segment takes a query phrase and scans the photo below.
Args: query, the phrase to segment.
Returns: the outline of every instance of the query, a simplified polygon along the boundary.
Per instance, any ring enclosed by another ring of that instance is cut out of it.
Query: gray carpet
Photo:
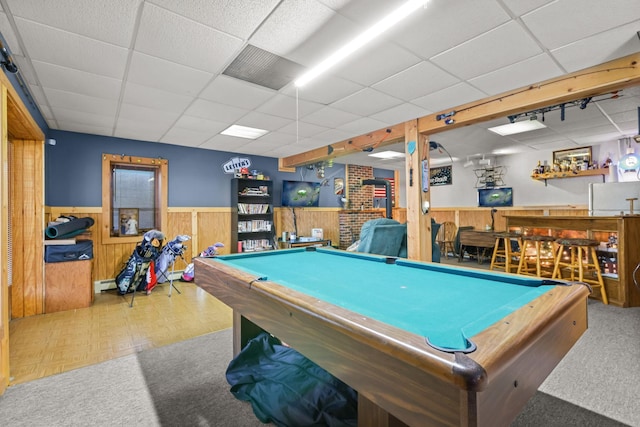
[[[10,387],[0,399],[0,425],[5,426],[226,426],[238,427],[263,425],[254,416],[249,405],[232,397],[223,374],[231,357],[231,330],[226,330],[171,345],[34,381]],[[514,422],[511,427],[605,427],[640,426],[640,407],[637,403],[640,393],[640,309],[620,309],[596,303],[590,303],[588,331],[552,373]]]

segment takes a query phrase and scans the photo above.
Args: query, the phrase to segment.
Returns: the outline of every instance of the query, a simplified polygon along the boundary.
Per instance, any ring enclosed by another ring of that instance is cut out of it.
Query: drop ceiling
[[[395,0],[146,0],[81,1],[0,0],[0,31],[35,102],[50,128],[69,131],[273,157],[286,157],[392,125],[588,67],[640,51],[640,3],[636,0],[489,0],[459,1],[432,0],[373,44],[303,88],[295,89],[292,80],[403,2]],[[591,101],[585,109],[568,108],[563,122],[558,111],[545,114],[546,129],[502,138],[487,131],[487,127],[508,122],[506,118],[446,132],[433,136],[453,157],[463,161],[469,156],[548,150],[603,143],[638,134],[639,88],[633,88]],[[253,141],[219,134],[231,124],[268,129],[267,135]],[[404,161],[375,160],[362,153],[337,160],[392,169],[404,168]],[[272,63],[275,75],[263,75]]]

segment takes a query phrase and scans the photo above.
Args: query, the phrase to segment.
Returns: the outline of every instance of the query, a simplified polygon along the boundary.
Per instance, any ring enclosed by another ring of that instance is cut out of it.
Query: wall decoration
[[[592,162],[592,146],[582,147],[563,150],[555,151],[553,153],[553,165],[557,164],[561,166],[561,170],[564,164],[569,169],[571,164],[581,165],[577,168],[580,169],[585,162],[590,165]]]
[[[430,182],[431,186],[452,185],[452,164],[447,166],[437,167],[432,167],[430,171]]]
[[[225,162],[222,166],[225,174],[232,174],[238,169],[246,168],[250,167],[251,163],[250,159],[248,158],[233,157],[229,161]]]
[[[138,235],[139,213],[139,208],[120,208],[119,211],[120,219],[119,236],[125,236]]]
[[[344,186],[344,179],[342,178],[334,178],[334,194],[337,195],[343,195],[345,187]]]

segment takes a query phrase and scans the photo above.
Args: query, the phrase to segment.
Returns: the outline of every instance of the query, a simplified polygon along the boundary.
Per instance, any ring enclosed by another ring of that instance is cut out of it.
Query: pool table
[[[413,261],[325,248],[300,248],[194,259],[196,284],[232,308],[234,313],[234,353],[238,353],[245,343],[263,330],[270,332],[358,391],[358,426],[508,426],[543,381],[587,328],[587,298],[589,290],[585,285]]]

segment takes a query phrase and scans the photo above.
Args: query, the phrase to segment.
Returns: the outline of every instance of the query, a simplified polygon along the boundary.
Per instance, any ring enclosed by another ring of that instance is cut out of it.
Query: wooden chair
[[[608,305],[608,299],[596,251],[599,242],[591,239],[578,239],[564,238],[555,240],[559,247],[557,254],[552,278],[567,279],[572,281],[576,280],[590,284],[592,289],[599,289],[603,303]],[[565,271],[570,275],[566,278],[562,276]]]
[[[448,260],[449,249],[455,257],[455,252],[454,243],[456,238],[457,232],[457,227],[455,223],[450,221],[444,221],[441,226],[436,237],[436,242],[440,245],[441,251],[445,256]]]

